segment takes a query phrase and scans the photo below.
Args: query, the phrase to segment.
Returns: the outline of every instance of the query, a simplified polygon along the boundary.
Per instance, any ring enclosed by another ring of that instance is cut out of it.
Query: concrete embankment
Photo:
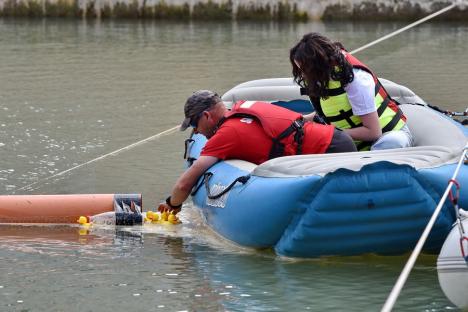
[[[258,0],[254,1],[250,0],[0,0],[0,16],[7,17],[53,17],[98,18],[132,18],[193,20],[222,20],[226,19],[253,20],[328,20],[335,19],[358,20],[413,20],[427,15],[451,4],[450,0]],[[458,1],[457,7],[437,18],[440,20],[447,20],[468,21],[468,0]]]

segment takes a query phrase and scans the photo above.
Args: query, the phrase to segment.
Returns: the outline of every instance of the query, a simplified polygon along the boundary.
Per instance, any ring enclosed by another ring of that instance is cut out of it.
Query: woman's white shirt
[[[368,114],[376,111],[375,100],[375,83],[372,75],[362,69],[358,69],[354,68],[353,70],[354,76],[354,80],[345,87],[344,89],[347,93],[348,98],[350,102],[352,110],[354,115],[359,116]]]

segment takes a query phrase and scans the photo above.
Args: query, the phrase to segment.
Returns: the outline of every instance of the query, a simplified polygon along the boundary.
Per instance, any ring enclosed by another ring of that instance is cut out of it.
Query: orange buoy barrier
[[[76,194],[72,195],[6,195],[0,196],[0,223],[75,223],[80,216],[86,215],[90,216],[109,211],[130,211],[141,210],[142,204],[142,199],[141,194]]]

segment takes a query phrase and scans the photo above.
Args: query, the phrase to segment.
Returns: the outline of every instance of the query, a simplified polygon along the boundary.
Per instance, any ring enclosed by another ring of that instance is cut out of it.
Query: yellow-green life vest
[[[334,125],[340,129],[348,129],[362,126],[362,122],[359,116],[353,115],[350,102],[346,92],[339,81],[330,80],[328,84],[328,99],[320,98],[320,110],[319,114],[329,123]],[[400,130],[405,124],[405,117],[395,101],[391,98],[381,84],[377,77],[362,63],[348,53],[346,53],[346,58],[354,68],[362,69],[369,73],[373,76],[375,84],[375,94],[374,101],[382,130],[383,133],[389,131]],[[373,142],[355,141],[358,150],[369,150]]]

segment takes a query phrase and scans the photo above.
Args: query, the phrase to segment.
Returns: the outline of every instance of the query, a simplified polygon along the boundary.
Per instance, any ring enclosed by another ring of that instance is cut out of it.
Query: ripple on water
[[[270,76],[291,71],[283,55],[297,34],[314,29],[325,30],[354,46],[393,30],[396,24],[322,24],[267,25],[246,23],[200,24],[84,23],[50,21],[31,22],[2,21],[2,51],[13,51],[0,57],[1,76],[3,113],[0,117],[0,154],[8,149],[9,167],[17,169],[15,173],[0,171],[2,185],[22,185],[14,179],[37,180],[57,167],[63,170],[89,160],[99,145],[122,138],[139,138],[150,127],[180,120],[180,110],[167,103],[180,103],[181,92],[174,66],[184,64],[186,85],[207,85],[226,90],[236,81],[243,81],[249,76]],[[247,251],[230,245],[215,236],[184,211],[181,228],[156,227],[142,230],[126,230],[127,234],[91,232],[87,235],[45,227],[35,231],[24,228],[0,235],[0,311],[51,309],[55,311],[185,311],[298,311],[310,309],[316,311],[370,311],[379,309],[401,269],[403,260],[351,260],[303,262],[286,262],[276,258],[272,252]],[[410,84],[429,101],[444,104],[456,102],[461,105],[450,109],[457,111],[466,107],[465,96],[452,97],[465,90],[452,81],[463,81],[466,74],[466,27],[447,25],[434,26],[429,23],[393,40],[395,46],[379,45],[365,53],[365,58],[381,67],[379,71]],[[397,303],[396,311],[443,311],[451,308],[438,287],[436,274],[428,270],[415,270]],[[181,170],[181,161],[172,160],[151,168],[151,178],[137,177],[153,193],[168,191],[170,181],[156,182],[166,176],[164,170]],[[148,166],[155,165],[156,156],[167,160],[181,150],[172,136],[167,142],[153,142],[140,151],[151,156],[141,162]],[[114,178],[99,177],[107,189],[136,187],[128,170],[124,183],[118,184]],[[23,66],[25,57],[30,54],[45,60]],[[208,60],[212,66],[206,66],[206,75],[200,76],[200,60]],[[427,64],[440,66],[431,70],[441,79],[432,79]],[[414,51],[423,51],[430,61],[420,62],[420,54]],[[14,164],[17,153],[30,156]],[[148,107],[134,115],[139,102]],[[266,58],[257,57],[265,49],[272,53]],[[279,66],[263,66],[273,58]],[[69,161],[54,159],[54,155],[65,155]],[[201,47],[215,45],[217,53]],[[70,176],[68,182],[75,185],[77,176]],[[98,132],[104,125],[108,127],[110,133]],[[126,57],[131,54],[131,62],[118,62]],[[129,165],[134,169],[137,160],[134,156]],[[135,88],[127,88],[128,82],[133,80]],[[122,44],[115,49],[116,37]],[[92,140],[92,136],[99,136],[100,142]],[[37,37],[45,44],[36,45]],[[169,64],[166,55],[169,50],[171,57]],[[51,79],[34,79],[45,75]],[[98,40],[101,48],[93,49]],[[456,60],[453,66],[446,59]],[[55,166],[47,166],[48,161],[54,162]],[[25,125],[17,124],[19,117]],[[187,54],[187,49],[198,53]],[[108,57],[102,59],[102,50]],[[233,74],[221,76],[225,71]]]

